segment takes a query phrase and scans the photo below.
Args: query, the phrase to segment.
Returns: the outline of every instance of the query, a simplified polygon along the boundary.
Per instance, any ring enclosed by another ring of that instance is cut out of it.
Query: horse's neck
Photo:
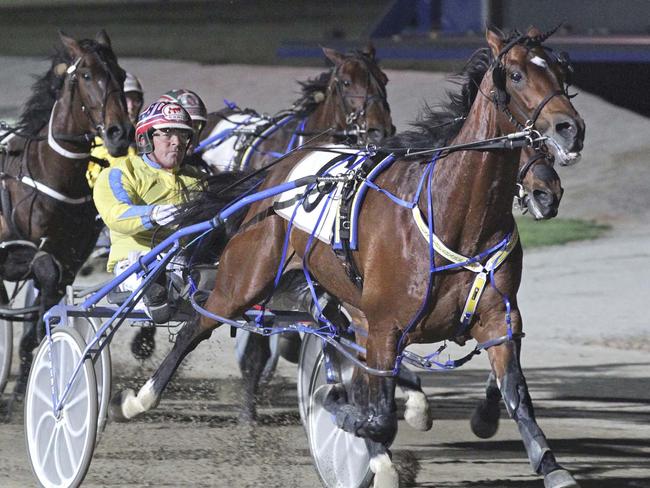
[[[31,159],[29,166],[31,174],[39,181],[61,191],[68,189],[83,189],[82,193],[86,193],[87,186],[85,179],[89,159],[73,159],[63,156],[52,149],[48,141],[48,133],[50,129],[49,124],[42,129],[40,134],[44,139],[38,143],[46,149],[39,150],[36,157]],[[77,120],[87,121],[80,108],[69,109],[73,104],[68,91],[58,99],[53,108],[56,112],[51,116],[51,132],[55,136],[79,136],[89,132],[88,127],[81,127]],[[57,144],[70,152],[79,153],[90,153],[91,143],[72,142],[56,139]],[[69,192],[69,196],[76,196],[75,192]],[[71,110],[77,110],[76,114]]]
[[[446,244],[460,252],[474,254],[495,243],[512,229],[512,204],[515,186],[517,165],[521,150],[500,150],[495,151],[463,151],[454,153],[438,162],[433,183],[433,205],[436,215],[436,231]],[[456,144],[487,139],[501,135],[498,122],[498,112],[493,103],[485,97],[479,95],[471,109],[466,122],[452,144]]]
[[[336,98],[330,95],[321,103],[318,106],[312,113],[308,115],[306,120],[305,129],[311,133],[319,133],[329,129],[344,129],[344,116],[340,116]]]

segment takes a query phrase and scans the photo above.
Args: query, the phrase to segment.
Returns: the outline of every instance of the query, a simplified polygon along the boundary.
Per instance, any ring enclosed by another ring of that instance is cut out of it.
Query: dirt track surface
[[[566,191],[560,215],[594,219],[612,224],[613,230],[603,239],[527,252],[519,300],[527,335],[523,345],[522,359],[539,421],[559,459],[588,488],[650,487],[650,367],[649,350],[650,324],[644,309],[650,290],[650,191],[650,140],[650,121],[583,92],[574,102],[588,124],[583,159],[576,167],[559,169]],[[232,341],[224,329],[189,357],[158,409],[129,424],[109,424],[96,451],[84,486],[318,487],[296,406],[295,367],[283,361],[262,402],[260,425],[253,429],[237,425],[238,388]],[[503,412],[500,432],[491,440],[479,440],[470,433],[468,422],[475,400],[481,396],[487,373],[487,362],[484,354],[458,372],[422,375],[436,420],[431,433],[416,433],[403,422],[393,452],[406,482],[415,475],[414,487],[540,488],[543,482],[531,474],[515,425]],[[200,66],[195,64],[125,59],[122,64],[141,78],[149,101],[168,89],[184,86],[199,92],[211,110],[221,107],[223,98],[270,113],[291,104],[299,88],[294,81],[318,74],[314,68],[275,68],[236,66]],[[424,100],[434,103],[444,95],[443,74],[389,71],[389,99],[397,128],[404,129]],[[21,487],[34,485],[26,457],[22,429],[22,415],[19,411],[9,424],[0,425],[0,485]],[[0,118],[14,116],[29,93],[29,74],[42,72],[47,65],[37,60],[0,57]],[[132,330],[121,330],[112,348],[116,386],[139,387],[163,356],[166,341],[160,333],[155,359],[138,365],[127,351]],[[89,280],[102,280],[100,273]]]

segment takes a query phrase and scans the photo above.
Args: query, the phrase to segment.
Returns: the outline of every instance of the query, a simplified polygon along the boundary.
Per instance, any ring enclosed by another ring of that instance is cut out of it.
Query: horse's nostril
[[[380,142],[383,138],[384,134],[383,130],[378,129],[374,128],[370,128],[368,129],[367,130],[367,136],[368,140],[374,143]]]
[[[556,132],[562,136],[568,138],[574,137],[576,133],[576,128],[574,124],[568,121],[567,121],[556,124]]]
[[[106,131],[106,136],[110,141],[114,141],[118,140],[123,136],[124,132],[122,128],[118,125],[113,125],[109,127],[108,127]]]
[[[550,207],[554,204],[555,198],[552,193],[540,190],[533,190],[533,196],[538,203],[539,204],[545,207]]]

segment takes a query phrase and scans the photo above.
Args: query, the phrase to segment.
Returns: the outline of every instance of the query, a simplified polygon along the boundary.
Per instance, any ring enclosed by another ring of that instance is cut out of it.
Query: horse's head
[[[533,128],[546,138],[546,145],[560,165],[570,165],[578,161],[583,144],[585,129],[584,122],[573,106],[565,87],[570,80],[570,65],[567,57],[563,55],[557,56],[549,49],[542,45],[545,39],[554,32],[544,33],[532,27],[525,36],[516,32],[505,40],[498,32],[488,30],[486,37],[494,58],[492,69],[493,94],[498,106],[506,115],[510,123],[518,129],[525,127]]]
[[[109,36],[102,30],[97,35],[95,40],[76,40],[62,33],[59,34],[69,60],[70,61],[57,67],[64,79],[60,102],[70,104],[70,112],[75,119],[76,129],[101,136],[107,149],[112,156],[124,156],[133,138],[133,127],[129,119],[123,89],[125,73],[119,66],[115,55],[112,50]]]
[[[560,202],[564,191],[559,177],[553,167],[553,160],[544,153],[527,148],[522,151],[517,181],[519,191],[517,197],[519,201],[519,205],[522,210],[527,209],[536,220],[544,220],[552,218],[557,215]]]
[[[335,114],[336,128],[350,135],[356,135],[358,143],[377,143],[385,137],[393,134],[395,129],[392,123],[386,92],[387,77],[379,67],[376,61],[374,48],[370,46],[361,51],[357,51],[349,54],[343,54],[328,48],[323,48],[324,54],[334,65],[328,86],[325,103]]]

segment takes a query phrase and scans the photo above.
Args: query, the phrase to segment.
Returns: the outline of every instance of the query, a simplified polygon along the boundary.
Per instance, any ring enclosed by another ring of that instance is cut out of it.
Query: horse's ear
[[[527,37],[532,38],[540,37],[544,34],[541,30],[534,26],[530,26],[527,32]]]
[[[344,55],[333,49],[324,47],[322,49],[326,57],[337,66],[341,64],[344,61],[345,57]]]
[[[61,31],[59,31],[59,35],[64,47],[69,55],[73,58],[78,58],[82,56],[83,52],[82,48],[79,45],[77,41],[73,38],[67,35]]]
[[[111,41],[108,35],[104,29],[101,29],[96,35],[95,39],[98,43],[99,44],[109,48],[111,48]]]
[[[369,41],[361,50],[362,53],[367,56],[371,59],[375,60],[376,51],[374,46],[372,42]]]
[[[486,31],[486,39],[494,57],[496,58],[499,54],[503,48],[504,42],[502,35],[491,27],[488,27]]]

